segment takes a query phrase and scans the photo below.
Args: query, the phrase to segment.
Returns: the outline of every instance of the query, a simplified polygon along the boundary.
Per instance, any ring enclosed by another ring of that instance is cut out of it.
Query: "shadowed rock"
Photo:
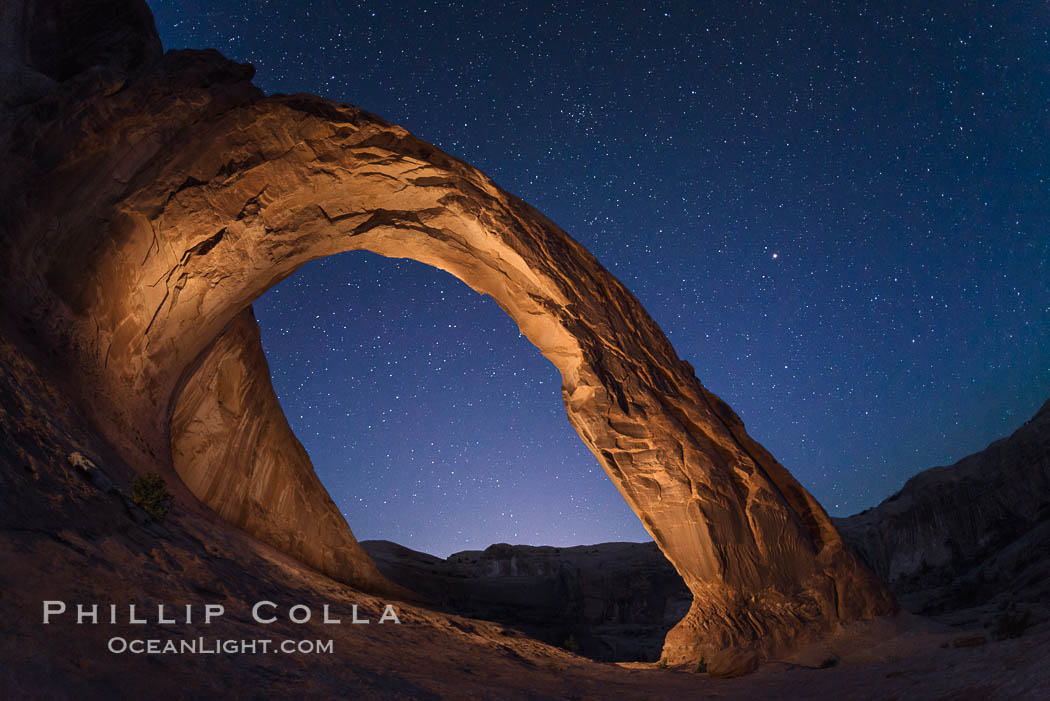
[[[909,479],[900,491],[873,508],[836,522],[848,541],[910,610],[931,614],[990,603],[1047,602],[1050,595],[1050,572],[1045,554],[1050,551],[1050,400],[1030,420],[1011,435],[950,466],[934,467]]]
[[[184,477],[202,501],[270,544],[341,580],[367,590],[390,590],[337,513],[271,398],[256,337],[234,322],[255,298],[309,260],[353,249],[411,258],[448,271],[478,292],[492,296],[559,371],[568,419],[693,593],[693,607],[667,637],[663,653],[668,662],[694,662],[726,647],[752,648],[768,658],[845,622],[895,611],[890,594],[848,550],[822,507],[749,435],[734,411],[705,389],[631,293],[565,232],[475,169],[359,108],[306,95],[264,97],[249,81],[253,71],[212,51],[152,53],[149,36],[133,34],[134,46],[120,39],[131,26],[82,21],[80,41],[99,50],[51,72],[56,83],[37,101],[5,109],[0,224],[7,257],[0,265],[5,315],[53,361],[53,372],[74,387],[81,405],[132,465],[149,455]],[[30,48],[16,46],[4,55],[24,73],[41,65]],[[47,27],[49,41],[61,42],[73,28],[62,22]],[[174,496],[188,508],[203,509],[187,489],[177,487]]]
[[[689,609],[692,597],[684,582],[654,543],[609,543],[570,547],[532,546],[497,544],[480,551],[463,551],[443,559],[409,549],[387,540],[362,541],[362,546],[386,577],[423,595],[443,609],[461,615],[504,623],[552,645],[564,646],[571,639],[580,655],[608,661],[658,661],[665,635]]]

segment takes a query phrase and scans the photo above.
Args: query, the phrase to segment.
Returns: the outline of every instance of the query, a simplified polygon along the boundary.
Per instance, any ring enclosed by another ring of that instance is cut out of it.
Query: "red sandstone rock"
[[[715,652],[709,659],[705,659],[707,672],[712,678],[723,679],[736,677],[751,673],[758,668],[759,660],[757,653],[752,649],[736,647],[731,647]]]
[[[262,350],[258,326],[250,310],[246,310],[232,320],[183,390],[172,421],[172,458],[179,475],[194,494],[226,520],[335,579],[353,583],[363,590],[413,599],[413,594],[385,580],[359,545],[315,473],[305,451],[288,426],[270,382],[270,374]]]
[[[305,95],[264,97],[249,83],[252,70],[209,52],[123,51],[127,45],[102,27],[99,54],[71,76],[17,46],[4,60],[57,82],[42,98],[2,112],[0,123],[10,126],[0,144],[6,166],[0,177],[0,229],[8,257],[0,265],[5,317],[51,358],[53,373],[74,388],[79,404],[132,465],[158,460],[173,483],[181,473],[203,502],[276,547],[365,590],[389,588],[353,540],[263,386],[258,341],[231,324],[264,291],[310,259],[353,249],[416,259],[448,271],[480,293],[492,296],[561,373],[567,417],[694,594],[692,609],[666,637],[664,659],[691,663],[733,646],[776,657],[844,622],[893,612],[896,605],[881,584],[851,554],[823,509],[746,431],[735,413],[701,384],[632,294],[564,231],[475,169],[359,108]],[[172,488],[183,509],[204,509],[185,489]],[[49,42],[61,43],[66,24],[58,23]],[[235,422],[221,413],[231,405],[241,412]],[[236,457],[224,452],[224,444],[242,447]]]

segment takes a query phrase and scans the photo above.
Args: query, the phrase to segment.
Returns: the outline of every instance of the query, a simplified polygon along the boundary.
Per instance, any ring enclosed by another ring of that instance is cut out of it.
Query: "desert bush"
[[[1029,611],[1020,612],[1005,613],[997,617],[994,633],[994,637],[998,640],[1020,637],[1031,624],[1031,616]]]
[[[151,472],[137,477],[132,481],[131,494],[132,501],[158,522],[163,521],[169,509],[172,498],[166,487],[165,481],[159,474]]]
[[[574,636],[575,635],[570,634],[562,644],[563,648],[571,653],[578,654],[579,650],[579,646]]]
[[[707,673],[707,663],[704,657],[701,657],[696,670],[697,673]]]

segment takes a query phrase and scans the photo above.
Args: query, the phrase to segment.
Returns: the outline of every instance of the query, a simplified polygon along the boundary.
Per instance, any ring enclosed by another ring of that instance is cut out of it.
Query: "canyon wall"
[[[564,547],[495,544],[482,551],[462,551],[443,559],[387,541],[363,541],[361,545],[390,580],[418,591],[443,610],[465,616],[503,623],[553,645],[567,646],[590,658],[609,661],[658,661],[666,634],[690,609],[692,596],[684,582],[654,543],[610,543]]]
[[[950,466],[933,467],[909,479],[901,490],[875,507],[848,518],[835,520],[846,540],[912,611],[935,613],[994,601],[1050,601],[1050,572],[1045,554],[1050,550],[1050,400],[1032,418],[1012,434]]]

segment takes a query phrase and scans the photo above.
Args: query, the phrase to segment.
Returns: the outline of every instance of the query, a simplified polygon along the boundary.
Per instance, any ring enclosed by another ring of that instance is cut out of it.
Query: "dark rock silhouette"
[[[654,543],[609,543],[561,548],[498,544],[481,551],[463,551],[442,559],[384,540],[361,542],[382,573],[392,581],[421,594],[445,610],[462,615],[503,623],[550,644],[564,646],[571,636],[580,654],[596,659],[614,661],[658,661],[666,633],[688,612],[693,597],[681,578]]]
[[[909,479],[901,490],[877,506],[856,515],[835,521],[846,540],[899,597],[905,607],[916,612],[936,614],[985,605],[1047,604],[1050,600],[1050,468],[1050,400],[1029,421],[1012,434],[950,466],[934,467]]]

